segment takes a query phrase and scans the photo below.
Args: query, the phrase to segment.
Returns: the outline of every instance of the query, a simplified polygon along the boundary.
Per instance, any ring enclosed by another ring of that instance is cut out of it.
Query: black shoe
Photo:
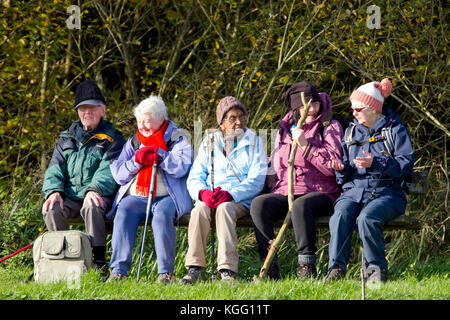
[[[179,280],[179,284],[193,284],[199,280],[205,281],[206,279],[205,269],[204,267],[194,266],[190,266],[188,269],[188,273],[182,278]]]
[[[219,272],[221,276],[221,280],[224,281],[232,281],[236,280],[237,276],[237,273],[231,270],[227,269],[220,269]]]
[[[109,269],[107,263],[106,265],[106,261],[100,260],[96,260],[98,261],[93,261],[94,267],[96,269],[99,271],[101,276],[104,280],[108,279],[109,273]]]
[[[278,262],[274,260],[268,270],[267,275],[271,280],[280,280],[280,278],[281,278],[279,269]]]
[[[96,261],[103,261],[103,263],[106,259],[106,247],[104,246],[94,246],[92,249],[92,253],[94,264],[95,262]]]

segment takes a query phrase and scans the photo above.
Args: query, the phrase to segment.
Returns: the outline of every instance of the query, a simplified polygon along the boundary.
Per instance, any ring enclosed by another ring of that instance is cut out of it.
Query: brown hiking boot
[[[344,278],[346,274],[346,270],[345,272],[340,266],[336,265],[334,265],[327,275],[325,279],[325,281],[331,281],[340,280]]]
[[[157,282],[159,283],[166,284],[175,282],[176,280],[175,276],[173,272],[170,272],[166,273],[162,273],[158,275]]]
[[[313,278],[317,277],[317,273],[316,266],[317,265],[308,263],[301,262],[299,263],[299,267],[297,270],[297,274],[300,280],[304,280],[309,278]]]
[[[107,282],[111,282],[120,281],[126,280],[127,276],[123,275],[119,273],[111,273],[108,279],[107,278]]]

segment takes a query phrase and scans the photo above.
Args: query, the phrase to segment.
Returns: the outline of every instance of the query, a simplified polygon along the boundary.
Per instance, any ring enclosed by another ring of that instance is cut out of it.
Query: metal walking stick
[[[144,247],[145,240],[147,227],[153,196],[154,188],[154,184],[156,176],[157,167],[156,158],[155,161],[152,166],[152,173],[150,187],[146,210],[146,214],[144,228],[142,238],[138,268],[137,275],[137,280],[139,281],[141,266],[142,258]]]
[[[294,199],[294,161],[298,145],[296,141],[292,141],[292,146],[288,163],[288,211],[283,223],[276,238],[271,243],[268,254],[261,268],[258,278],[254,278],[257,280],[260,280],[265,278],[278,249],[282,242],[286,231],[288,227],[291,222],[291,215]],[[301,116],[297,124],[297,128],[301,128],[307,116],[308,112],[311,103],[311,99],[308,103],[305,102],[304,93],[305,92],[301,92],[301,97],[304,108],[302,112]]]
[[[214,135],[217,130],[211,129],[206,130],[206,134],[209,140],[209,160],[210,166],[211,186],[211,191],[214,192]],[[217,209],[211,208],[211,279],[214,279],[214,271],[215,251],[215,214]]]

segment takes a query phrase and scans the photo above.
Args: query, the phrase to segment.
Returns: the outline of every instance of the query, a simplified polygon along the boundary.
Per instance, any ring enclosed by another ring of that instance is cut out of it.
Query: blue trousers
[[[329,270],[336,264],[346,271],[351,251],[351,237],[353,230],[357,227],[363,246],[363,251],[365,263],[365,267],[377,267],[381,269],[387,269],[387,263],[384,250],[385,245],[382,227],[399,214],[390,201],[375,198],[371,201],[363,208],[363,204],[354,202],[348,199],[342,199],[335,203],[334,214],[330,217],[329,226],[331,235],[329,247]]]
[[[132,252],[135,242],[137,230],[140,222],[145,221],[145,217],[148,198],[144,197],[128,195],[123,198],[118,205],[114,223],[111,245],[112,247],[112,253],[110,265],[112,272],[127,275],[132,263]],[[151,225],[154,237],[154,243],[157,259],[158,273],[174,272],[176,232],[174,221],[176,210],[175,204],[170,196],[164,196],[162,197],[156,197],[153,201],[150,209]]]

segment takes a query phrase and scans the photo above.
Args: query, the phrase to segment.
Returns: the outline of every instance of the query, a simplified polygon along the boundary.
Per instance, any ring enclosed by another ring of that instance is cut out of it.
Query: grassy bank
[[[32,267],[17,267],[11,268],[0,268],[0,300],[7,300],[114,300],[210,300],[361,300],[361,285],[357,277],[350,276],[345,280],[326,284],[321,277],[317,280],[298,281],[295,277],[289,276],[279,281],[266,281],[255,283],[248,279],[243,279],[230,283],[209,280],[190,286],[186,286],[175,284],[165,285],[157,284],[154,277],[144,277],[138,283],[134,277],[122,282],[108,283],[103,282],[98,271],[92,269],[84,275],[79,283],[70,283],[64,282],[47,285],[38,284],[27,280],[33,271]],[[389,281],[378,288],[372,288],[366,287],[366,299],[377,300],[450,300],[450,271],[446,258],[432,263],[417,264],[415,268],[401,274],[394,273]]]

